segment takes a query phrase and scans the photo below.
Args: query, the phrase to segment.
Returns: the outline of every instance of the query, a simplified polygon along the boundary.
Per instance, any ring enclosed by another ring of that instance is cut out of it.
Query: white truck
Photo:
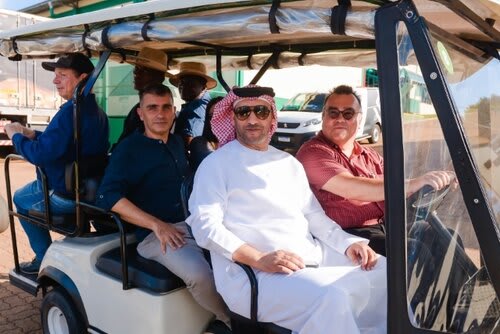
[[[52,117],[56,112],[61,101],[52,83],[53,76],[51,72],[43,70],[38,59],[24,59],[14,62],[4,57],[0,57],[0,146],[11,146],[12,144],[4,132],[4,126],[12,122],[19,122],[24,125],[30,127],[40,130],[44,129],[50,121]],[[10,30],[48,20],[50,20],[46,18],[8,10],[0,9],[0,32]]]

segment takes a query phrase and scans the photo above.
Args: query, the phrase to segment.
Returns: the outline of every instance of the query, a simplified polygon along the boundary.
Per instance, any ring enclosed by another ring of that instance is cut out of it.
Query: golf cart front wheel
[[[56,288],[47,293],[42,302],[41,308],[41,312],[43,331],[44,334],[62,334],[85,333],[86,328],[80,316],[71,299],[63,289],[59,288]]]

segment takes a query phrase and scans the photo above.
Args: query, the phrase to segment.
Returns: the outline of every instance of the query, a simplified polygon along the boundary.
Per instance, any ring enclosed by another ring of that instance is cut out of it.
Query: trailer
[[[0,57],[0,146],[12,146],[12,144],[4,132],[3,127],[12,122],[18,122],[25,126],[39,130],[43,130],[48,124],[53,116],[57,111],[61,101],[52,83],[52,74],[42,69],[40,65],[40,60],[33,59],[14,61],[9,60],[8,58]],[[33,15],[8,10],[0,9],[0,32],[38,23],[46,21],[50,19]],[[16,60],[16,56],[11,59]]]

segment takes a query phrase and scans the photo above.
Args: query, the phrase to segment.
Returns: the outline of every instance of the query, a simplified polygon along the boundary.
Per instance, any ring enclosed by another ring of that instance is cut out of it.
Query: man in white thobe
[[[322,334],[327,333],[367,334],[386,333],[386,260],[367,246],[367,240],[346,233],[337,224],[327,217],[311,191],[302,165],[292,156],[269,146],[270,137],[276,128],[276,109],[271,88],[250,86],[242,88],[234,88],[215,108],[212,125],[221,147],[204,160],[196,173],[193,190],[189,203],[191,214],[187,221],[198,244],[211,252],[216,285],[218,291],[232,311],[246,317],[250,315],[250,285],[246,275],[235,261],[249,265],[255,270],[259,286],[258,321],[275,323],[296,333]]]

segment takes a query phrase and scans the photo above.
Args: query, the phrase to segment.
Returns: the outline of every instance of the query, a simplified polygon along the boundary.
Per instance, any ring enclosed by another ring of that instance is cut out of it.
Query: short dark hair
[[[150,94],[158,96],[164,96],[169,95],[173,102],[173,95],[170,89],[166,86],[160,83],[157,83],[146,86],[143,90],[142,89],[139,93],[139,97],[141,102],[145,94]]]
[[[326,105],[327,100],[334,94],[339,95],[353,95],[356,99],[361,109],[361,100],[360,96],[356,93],[352,87],[347,85],[339,85],[330,91],[326,96],[324,101],[324,105]]]

